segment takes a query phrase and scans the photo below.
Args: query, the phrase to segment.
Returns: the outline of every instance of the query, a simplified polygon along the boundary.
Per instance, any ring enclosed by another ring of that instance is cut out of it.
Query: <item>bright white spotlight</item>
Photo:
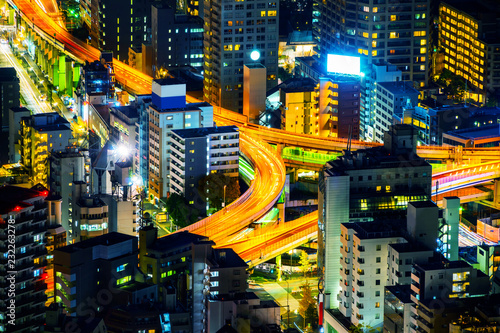
[[[120,159],[129,157],[132,153],[131,149],[125,145],[124,144],[120,144],[116,146],[115,151],[115,155]]]
[[[253,61],[257,61],[260,57],[260,52],[257,50],[255,50],[251,52],[250,56]]]

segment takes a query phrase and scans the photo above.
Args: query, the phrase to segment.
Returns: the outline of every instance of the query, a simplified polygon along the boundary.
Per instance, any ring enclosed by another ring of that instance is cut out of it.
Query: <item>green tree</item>
[[[200,179],[198,188],[200,195],[205,202],[208,202],[210,208],[220,210],[224,201],[224,188],[225,186],[225,203],[227,205],[236,199],[240,196],[240,191],[238,178],[232,178],[220,173],[212,173]]]
[[[368,325],[360,324],[356,325],[351,325],[349,328],[349,333],[374,333],[379,331],[379,329],[376,329]]]
[[[453,73],[449,70],[445,69],[440,75],[436,82],[440,86],[442,87],[445,94],[450,96],[454,99],[458,100],[462,100],[465,92],[465,79]]]
[[[299,302],[299,307],[298,311],[300,315],[304,318],[304,327],[309,323],[313,323],[315,315],[317,319],[317,301],[313,298],[311,286],[307,280],[306,282],[302,287],[302,298]],[[314,312],[310,307],[314,308]]]
[[[309,260],[308,255],[306,251],[302,251],[300,255],[300,268],[301,270],[304,274],[305,277],[307,273],[310,270],[311,266],[311,264]]]
[[[175,193],[169,196],[169,198],[164,200],[167,211],[174,224],[175,224],[181,228],[185,227],[193,223],[198,219],[199,211],[188,204],[185,198]]]

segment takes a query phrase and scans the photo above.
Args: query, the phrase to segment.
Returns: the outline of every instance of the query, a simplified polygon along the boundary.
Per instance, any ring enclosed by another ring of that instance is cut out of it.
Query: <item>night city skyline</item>
[[[500,332],[500,20],[500,2],[494,0],[189,0],[0,0],[0,332],[247,333],[418,333]]]

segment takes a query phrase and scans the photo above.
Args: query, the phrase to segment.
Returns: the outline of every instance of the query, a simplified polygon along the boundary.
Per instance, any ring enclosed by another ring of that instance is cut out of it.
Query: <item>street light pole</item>
[[[227,185],[224,185],[223,190],[223,194],[224,192],[223,197],[223,203],[222,207],[225,208],[226,201],[225,197],[226,199],[226,189]]]

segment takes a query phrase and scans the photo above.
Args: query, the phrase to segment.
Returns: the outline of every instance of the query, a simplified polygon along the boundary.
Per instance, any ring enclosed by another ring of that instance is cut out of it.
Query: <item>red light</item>
[[[42,194],[42,196],[48,196],[48,191],[43,191]]]
[[[21,209],[21,207],[20,206],[16,206],[14,209],[14,211],[20,211]]]
[[[48,273],[43,273],[41,277],[43,280],[47,279],[48,277]]]

